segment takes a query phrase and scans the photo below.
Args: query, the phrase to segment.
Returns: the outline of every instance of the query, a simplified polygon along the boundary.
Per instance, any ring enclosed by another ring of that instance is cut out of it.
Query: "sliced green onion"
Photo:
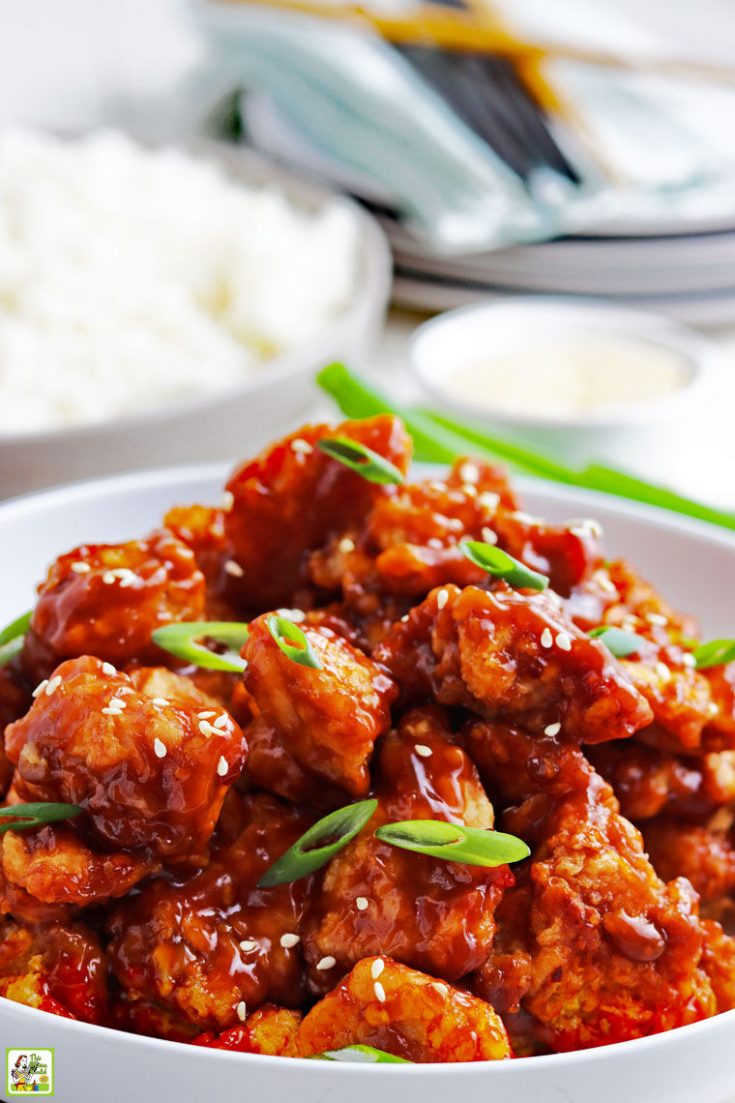
[[[634,653],[638,653],[647,641],[638,634],[612,626],[601,626],[591,630],[588,634],[590,638],[599,639],[616,658],[624,658]]]
[[[9,831],[20,832],[62,820],[72,818],[82,813],[82,808],[76,805],[64,803],[40,802],[34,802],[0,808],[0,834]],[[11,822],[2,822],[7,819]]]
[[[693,653],[697,669],[704,669],[727,664],[735,659],[735,639],[718,639],[698,646],[694,649]]]
[[[459,544],[463,554],[476,566],[494,576],[502,579],[515,588],[528,588],[540,591],[545,590],[549,584],[549,578],[529,568],[496,546],[478,541],[466,541]]]
[[[373,1064],[374,1063],[404,1063],[409,1064],[414,1063],[402,1058],[398,1057],[371,1046],[360,1044],[355,1044],[338,1050],[326,1051],[310,1059],[319,1060]]]
[[[284,655],[292,661],[300,665],[318,670],[321,669],[321,664],[302,629],[296,624],[284,617],[273,614],[267,618],[267,627],[272,637]]]
[[[29,611],[13,621],[0,631],[0,666],[4,666],[23,650],[24,636],[29,626],[33,611]]]
[[[530,850],[525,842],[513,835],[435,820],[409,820],[381,826],[375,833],[377,838],[393,846],[444,860],[491,868],[507,863],[520,861],[529,856]]]
[[[402,472],[391,462],[381,455],[362,444],[347,438],[325,438],[318,442],[318,447],[323,453],[354,471],[369,482],[376,484],[401,484],[405,481]]]
[[[262,875],[257,887],[266,888],[297,880],[314,872],[326,864],[357,835],[373,816],[377,808],[378,800],[370,799],[343,807],[325,816],[314,824]]]
[[[153,642],[159,647],[175,656],[201,668],[233,672],[242,672],[247,665],[238,652],[248,638],[249,630],[247,625],[239,622],[183,622],[167,625],[154,631],[152,635]],[[218,643],[226,645],[230,650],[222,654],[214,652],[200,642],[203,639],[210,639]]]

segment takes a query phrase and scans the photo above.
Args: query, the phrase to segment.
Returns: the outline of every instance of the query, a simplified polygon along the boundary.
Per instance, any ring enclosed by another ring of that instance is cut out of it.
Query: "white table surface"
[[[0,127],[19,120],[67,129],[112,124],[172,137],[184,133],[190,124],[184,103],[171,92],[201,62],[202,46],[188,16],[185,0],[25,0],[0,0]],[[596,457],[625,462],[652,478],[671,483],[683,491],[735,508],[735,432],[732,425],[735,408],[735,316],[732,325],[712,334],[722,353],[721,381],[716,395],[692,416],[691,423],[664,438],[655,436],[632,454]],[[381,347],[367,366],[407,399],[413,392],[406,368],[406,342],[419,319],[413,315],[395,312],[390,321]],[[697,44],[706,52],[707,42],[717,44],[720,61],[728,41],[735,61],[735,38],[725,32],[732,21],[732,0],[704,0],[706,13],[697,5]],[[693,7],[685,0],[615,0],[619,9],[643,13],[649,30],[665,12],[669,29],[685,34]]]

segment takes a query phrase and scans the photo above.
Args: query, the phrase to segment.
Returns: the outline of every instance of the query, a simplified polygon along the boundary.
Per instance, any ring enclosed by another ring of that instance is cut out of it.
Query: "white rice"
[[[354,289],[358,226],[348,211],[332,204],[314,216],[297,209],[275,190],[242,187],[210,164],[173,150],[146,152],[121,135],[105,132],[69,143],[22,129],[0,136],[0,433],[40,431],[134,413],[179,397],[232,385],[267,368],[267,360],[315,335],[348,305]]]

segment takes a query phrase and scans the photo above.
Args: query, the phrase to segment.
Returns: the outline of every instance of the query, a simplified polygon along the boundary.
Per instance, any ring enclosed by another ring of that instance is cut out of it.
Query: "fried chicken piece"
[[[149,538],[116,545],[83,545],[56,559],[41,586],[22,654],[22,665],[28,677],[37,680],[48,676],[60,661],[89,654],[119,665],[135,660],[159,662],[162,652],[151,643],[152,631],[172,622],[203,619],[205,604],[205,579],[196,564],[192,550],[168,532],[155,532]]]
[[[299,665],[283,653],[269,631],[266,615],[251,622],[249,637],[241,652],[248,665],[243,675],[243,682],[254,702],[257,713],[273,730],[286,751],[298,764],[324,780],[356,797],[365,795],[370,784],[369,763],[375,740],[390,725],[390,704],[398,692],[392,680],[367,657],[329,629],[304,627],[305,635],[320,665],[320,669]]]
[[[722,809],[726,820],[725,827],[720,829],[701,823],[693,823],[663,816],[647,823],[644,828],[644,837],[647,850],[657,873],[665,880],[686,876],[701,898],[703,906],[735,893],[735,850],[732,839],[732,815],[728,809]]]
[[[654,716],[655,724],[646,738],[655,746],[675,752],[686,753],[696,752],[701,748],[704,730],[713,718],[716,707],[713,703],[709,683],[703,674],[684,662],[684,652],[677,648],[669,647],[662,648],[654,644],[644,647],[641,659],[621,659],[620,664],[631,681],[648,703]]]
[[[16,766],[18,799],[60,801],[81,805],[85,813],[75,824],[97,849],[139,850],[153,860],[195,862],[206,849],[228,788],[240,774],[247,752],[244,736],[227,712],[193,706],[151,697],[137,691],[130,678],[91,656],[64,662],[36,698],[27,716],[8,727],[5,738],[8,756]]]
[[[104,953],[96,936],[90,929],[79,924],[30,928],[9,920],[0,921],[0,996],[43,1010],[92,1023],[105,1023],[107,1016],[107,986]]]
[[[493,827],[493,811],[470,759],[461,748],[449,742],[450,733],[440,710],[427,709],[411,712],[381,745],[376,774],[377,812],[357,838],[337,854],[326,869],[321,887],[312,902],[304,935],[305,955],[310,967],[310,981],[314,991],[324,991],[362,957],[380,952],[453,981],[477,967],[489,950],[495,930],[494,911],[504,889],[514,880],[506,865],[492,869],[449,862],[399,850],[375,838],[374,832],[380,824],[410,819],[430,818],[482,828]],[[334,959],[331,968],[324,968],[324,960]]]
[[[0,853],[4,883],[0,898],[0,913],[5,899],[7,911],[16,915],[17,897],[11,889],[22,890],[32,900],[26,900],[25,918],[33,902],[81,908],[94,904],[100,904],[125,895],[131,888],[146,876],[157,870],[158,866],[139,854],[130,854],[120,851],[102,853],[93,851],[71,827],[55,824],[36,830],[16,833],[11,831],[0,837]],[[40,912],[38,920],[47,918],[49,912]],[[58,912],[60,919],[66,913]]]
[[[369,1045],[416,1063],[437,1063],[501,1060],[512,1056],[502,1021],[490,1005],[472,995],[387,958],[371,957],[358,962],[348,976],[307,1014],[298,1032],[297,1043],[299,1055],[311,1056],[357,1044]]]
[[[709,746],[735,747],[735,661],[728,664],[710,668],[701,672],[707,679],[713,704],[705,735],[705,740]]]
[[[589,749],[589,756],[594,766],[612,786],[619,801],[623,815],[635,822],[649,820],[664,813],[694,819],[706,816],[722,805],[735,800],[735,752],[727,751],[710,753],[697,757],[676,756],[645,745],[635,740],[603,744]]]
[[[323,812],[337,808],[345,804],[345,789],[327,782],[323,775],[302,765],[287,749],[279,731],[262,717],[255,717],[245,730],[249,749],[247,765],[239,785],[240,788],[261,788],[276,794],[293,803],[304,805]]]
[[[234,548],[234,561],[243,573],[232,579],[232,588],[242,606],[259,612],[294,602],[309,552],[326,543],[331,533],[343,533],[362,519],[376,499],[393,494],[395,487],[374,485],[318,449],[320,439],[341,437],[356,441],[383,456],[405,473],[411,458],[411,443],[399,419],[386,414],[361,421],[348,421],[336,427],[325,425],[305,426],[238,468],[228,481],[227,490],[233,497],[233,504],[225,519],[226,533]]]
[[[612,790],[578,750],[548,738],[544,740],[486,723],[475,723],[466,738],[483,776],[494,786],[505,789],[507,802],[524,801],[504,813],[503,827],[536,844],[532,860],[519,872],[518,900],[504,912],[501,932],[476,989],[485,996],[496,993],[507,974],[513,987],[506,1006],[520,1006],[538,1022],[539,1036],[560,1052],[648,1035],[701,1019],[714,1013],[714,995],[701,963],[704,931],[697,913],[697,896],[684,878],[663,884],[648,860],[640,833],[621,816]]]
[[[617,560],[607,564],[608,576],[618,595],[618,601],[610,607],[605,617],[605,623],[646,634],[678,644],[687,638],[696,637],[698,630],[696,619],[673,608],[651,583],[645,580],[631,564],[624,560]],[[658,633],[651,633],[651,628],[663,630]]]
[[[111,966],[128,1002],[162,1008],[180,1033],[225,1030],[240,1023],[238,1008],[243,1001],[249,1010],[269,1000],[288,1007],[301,1005],[305,994],[305,979],[298,937],[311,880],[306,878],[271,889],[257,889],[257,882],[268,867],[303,834],[311,820],[265,793],[243,798],[231,795],[226,810],[223,838],[218,834],[209,865],[197,874],[155,879],[113,911],[109,920]]]
[[[163,520],[164,527],[180,541],[192,550],[197,566],[204,576],[208,589],[217,593],[222,589],[226,579],[225,564],[233,553],[225,532],[225,510],[196,504],[194,505],[174,507],[167,512]]]
[[[248,1017],[244,1023],[220,1034],[206,1033],[194,1039],[193,1044],[205,1047],[247,1053],[254,1053],[272,1056],[291,1057],[299,1056],[296,1041],[297,1032],[302,1020],[301,1012],[267,1005]]]
[[[407,622],[396,624],[374,656],[386,665],[406,694],[421,697],[433,696],[444,705],[462,705],[481,715],[503,718],[538,732],[558,724],[564,740],[591,743],[628,736],[651,721],[651,711],[604,645],[580,632],[562,612],[553,593],[521,593],[506,587],[491,593],[472,586],[462,591],[450,586],[434,592],[410,613]]]

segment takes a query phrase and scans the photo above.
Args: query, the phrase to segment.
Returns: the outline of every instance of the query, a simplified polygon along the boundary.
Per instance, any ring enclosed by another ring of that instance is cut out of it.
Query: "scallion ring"
[[[248,638],[249,630],[247,625],[239,622],[181,622],[167,625],[154,631],[151,638],[157,646],[179,658],[201,668],[240,673],[246,668],[246,662],[240,656],[238,652]],[[210,639],[226,646],[230,649],[223,654],[216,653],[201,643],[202,639]]]
[[[298,625],[284,617],[273,614],[268,617],[266,622],[269,632],[283,654],[292,661],[300,665],[318,670],[321,669],[321,664],[304,632]]]
[[[647,641],[638,634],[613,626],[600,626],[587,633],[591,639],[600,639],[615,658],[624,658],[635,653],[639,653]]]
[[[735,639],[718,639],[697,646],[693,651],[696,669],[706,669],[727,664],[735,659]]]
[[[377,808],[377,800],[370,799],[343,807],[330,813],[311,826],[263,875],[258,883],[258,887],[268,888],[300,879],[316,871],[326,864],[357,835],[373,816]]]
[[[478,541],[464,541],[460,545],[463,554],[475,565],[493,576],[504,580],[511,586],[519,589],[526,588],[542,591],[548,587],[550,581],[548,577],[527,567],[497,546]]]
[[[367,481],[376,484],[401,484],[405,481],[402,472],[389,460],[362,444],[345,437],[321,439],[318,443],[318,447],[321,452],[354,471]]]
[[[24,637],[30,623],[33,612],[29,611],[13,621],[0,631],[0,667],[10,662],[23,649]]]
[[[40,802],[34,802],[0,808],[0,834],[10,831],[19,832],[43,826],[47,824],[75,817],[82,812],[82,808],[76,805],[64,803]]]
[[[448,861],[491,868],[507,863],[521,861],[529,856],[530,850],[525,842],[513,835],[436,820],[409,820],[382,825],[375,833],[377,838],[393,846]]]
[[[336,1050],[326,1051],[311,1058],[315,1060],[322,1060],[338,1062],[347,1062],[371,1064],[378,1063],[402,1063],[409,1064],[414,1063],[402,1058],[398,1057],[371,1046],[360,1044],[356,1044]]]

